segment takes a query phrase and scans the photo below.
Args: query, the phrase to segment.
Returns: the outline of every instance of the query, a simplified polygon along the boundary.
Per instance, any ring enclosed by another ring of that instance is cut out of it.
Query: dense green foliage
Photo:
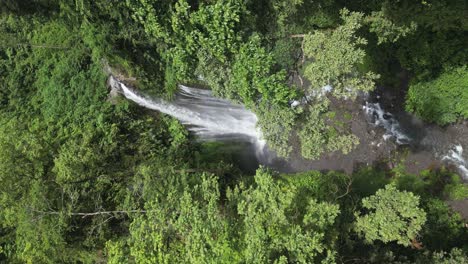
[[[366,241],[371,242],[375,240],[381,240],[384,242],[395,241],[399,244],[406,246],[411,245],[411,240],[415,239],[422,226],[426,220],[425,212],[419,208],[419,201],[418,197],[411,193],[398,191],[393,185],[388,185],[383,189],[377,191],[375,195],[362,199],[363,208],[369,212],[364,215],[357,216],[356,223],[356,228],[357,232],[364,234]]]
[[[322,153],[326,151],[332,152],[340,150],[344,154],[348,154],[355,146],[359,144],[359,140],[355,135],[347,133],[346,128],[342,122],[336,120],[334,116],[336,113],[328,111],[329,100],[323,99],[323,101],[317,103],[313,106],[310,106],[309,113],[301,129],[298,133],[301,143],[301,152],[303,157],[313,159],[319,158]]]
[[[440,125],[446,125],[468,117],[468,71],[466,67],[460,67],[446,71],[434,80],[426,82],[420,82],[409,87],[406,109],[411,112],[413,112],[425,120],[436,123]]]
[[[366,92],[373,90],[374,84],[373,80],[378,77],[372,72],[360,73],[355,66],[362,64],[365,52],[360,46],[367,44],[365,39],[356,35],[356,31],[362,26],[363,14],[354,12],[350,13],[347,9],[343,9],[341,13],[344,24],[339,26],[331,32],[326,32],[318,31],[304,37],[304,55],[312,60],[307,64],[304,70],[304,75],[311,83],[310,89],[318,89],[320,94],[320,89],[328,84],[333,88],[332,93],[335,97],[342,98],[354,98],[359,91]]]
[[[229,0],[102,0],[5,0],[0,3],[0,187],[0,262],[13,263],[404,263],[463,263],[467,261],[468,230],[463,219],[445,203],[443,199],[467,199],[467,188],[457,176],[444,170],[428,170],[418,175],[407,174],[399,167],[393,170],[364,168],[351,175],[338,172],[307,172],[285,176],[262,167],[254,173],[242,170],[222,144],[197,142],[178,121],[167,116],[147,111],[119,98],[107,99],[106,68],[110,65],[116,76],[129,79],[134,86],[149,93],[170,98],[182,82],[194,82],[209,86],[216,95],[244,104],[257,114],[264,139],[281,156],[287,157],[297,147],[305,158],[315,159],[328,152],[348,153],[360,142],[350,131],[351,118],[336,106],[374,88],[380,74],[383,84],[394,83],[397,72],[408,71],[412,77],[406,107],[425,119],[441,124],[447,124],[467,117],[466,56],[466,37],[467,23],[463,0],[399,1],[377,1]],[[293,108],[290,101],[306,98],[301,105]],[[328,92],[321,90],[325,85],[333,88]],[[300,146],[291,144],[297,138]]]
[[[292,147],[290,143],[290,139],[291,131],[293,130],[296,117],[295,111],[288,107],[271,105],[267,103],[262,103],[257,111],[257,115],[260,117],[257,126],[261,129],[263,138],[268,141],[268,145],[276,151],[278,155],[286,157],[291,153]]]

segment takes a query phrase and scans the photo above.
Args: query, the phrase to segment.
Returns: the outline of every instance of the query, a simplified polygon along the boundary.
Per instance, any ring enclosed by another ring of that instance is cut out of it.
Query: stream
[[[464,180],[468,182],[468,156],[464,149],[468,149],[468,126],[467,122],[453,125],[442,128],[438,126],[426,124],[414,116],[402,110],[391,113],[385,110],[385,102],[381,102],[382,95],[362,97],[355,105],[351,130],[360,140],[360,145],[347,155],[336,153],[330,153],[317,160],[305,160],[297,151],[287,160],[277,158],[274,152],[268,149],[262,137],[261,132],[256,128],[257,116],[241,105],[234,104],[227,100],[214,97],[209,90],[194,88],[180,85],[174,100],[170,102],[157,98],[152,98],[133,89],[111,76],[108,81],[109,86],[130,100],[143,107],[170,115],[181,121],[200,141],[222,141],[228,144],[248,143],[248,149],[256,153],[247,159],[252,164],[252,157],[257,159],[256,163],[264,165],[283,172],[294,172],[310,170],[338,170],[350,173],[360,167],[374,164],[386,159],[391,159],[396,151],[402,151],[406,152],[405,165],[409,172],[415,173],[432,166],[445,165],[458,172]]]

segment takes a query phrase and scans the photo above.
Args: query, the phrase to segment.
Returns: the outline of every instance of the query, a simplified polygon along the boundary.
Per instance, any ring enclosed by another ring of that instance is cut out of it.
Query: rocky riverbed
[[[466,166],[467,152],[463,153],[463,149],[468,149],[468,122],[462,122],[444,127],[425,123],[418,118],[404,111],[403,104],[405,96],[382,92],[384,89],[378,89],[373,93],[367,96],[362,96],[354,102],[346,102],[346,110],[350,112],[352,117],[351,124],[351,132],[359,137],[360,143],[353,151],[346,155],[336,152],[323,155],[319,160],[308,160],[301,157],[299,141],[293,139],[294,151],[289,159],[285,160],[276,158],[265,161],[273,168],[286,172],[293,172],[311,170],[336,170],[350,173],[364,166],[381,166],[390,169],[402,162],[409,173],[416,173],[428,168],[436,168],[444,165],[457,172],[467,181],[468,177],[462,165]]]

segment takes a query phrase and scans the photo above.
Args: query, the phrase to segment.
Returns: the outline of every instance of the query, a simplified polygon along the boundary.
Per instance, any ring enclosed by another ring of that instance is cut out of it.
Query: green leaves
[[[257,125],[262,132],[262,138],[268,142],[268,146],[275,150],[278,155],[282,157],[288,157],[292,149],[290,142],[290,138],[297,116],[297,115],[292,108],[279,106],[266,103],[262,103],[255,112],[259,117]]]
[[[406,100],[406,110],[414,113],[427,121],[434,122],[440,125],[446,125],[468,117],[468,68],[465,66],[448,70],[437,78],[431,81],[417,83],[410,86]]]
[[[333,120],[333,116],[328,111],[329,100],[325,99],[310,106],[307,114],[307,118],[298,133],[299,138],[301,142],[301,153],[303,157],[310,159],[318,159],[324,152],[329,151],[329,152],[340,151],[344,154],[347,154],[355,148],[359,143],[359,139],[353,134],[338,133],[332,124],[337,123]]]
[[[145,203],[146,214],[134,217],[130,229],[130,237],[127,239],[131,256],[139,263],[169,263],[178,262],[201,263],[258,263],[287,261],[291,262],[308,263],[326,258],[333,259],[333,250],[326,238],[339,213],[338,206],[330,203],[320,202],[307,195],[306,206],[296,203],[296,189],[291,185],[286,185],[273,178],[270,172],[262,169],[257,171],[255,178],[255,184],[247,188],[242,184],[226,191],[226,199],[222,201],[217,177],[204,174],[194,174],[196,179],[190,179],[190,175],[166,175],[165,179],[145,177],[144,188],[153,189],[155,179],[159,183],[158,190],[152,190]],[[110,254],[122,259],[121,252],[126,250],[126,246],[120,242],[116,244],[113,242],[107,246]],[[141,172],[148,175],[155,174],[150,169]],[[293,211],[300,207],[300,211]]]
[[[242,226],[240,232],[243,248],[242,252],[246,263],[281,263],[285,261],[301,263],[310,263],[321,259],[328,254],[325,250],[329,247],[324,238],[326,232],[333,223],[339,212],[338,205],[318,202],[310,196],[307,202],[307,206],[303,207],[304,212],[292,212],[297,192],[291,185],[283,185],[277,181],[265,170],[258,170],[255,179],[255,185],[245,190],[238,189],[228,198],[237,202],[237,210]]]
[[[96,35],[94,40],[89,36],[103,28],[90,25],[74,27],[59,19],[51,19],[47,22],[30,21],[34,28],[27,36],[27,42],[39,43],[45,47],[23,46],[11,49],[6,62],[2,49],[0,64],[2,79],[6,85],[2,87],[2,104],[0,110],[0,172],[1,188],[0,205],[1,247],[7,249],[7,261],[31,263],[92,263],[97,261],[96,251],[121,228],[128,229],[128,223],[121,216],[104,214],[81,218],[71,213],[84,213],[118,209],[125,203],[124,199],[134,171],[143,163],[150,161],[161,167],[180,163],[188,148],[187,133],[181,125],[170,120],[145,115],[132,106],[110,105],[106,100],[105,76],[100,58],[106,54],[107,43],[95,44],[103,40],[108,32]],[[60,45],[59,49],[49,48]]]
[[[355,98],[359,91],[366,92],[370,91],[374,89],[374,81],[378,76],[372,72],[360,73],[357,69],[357,65],[362,64],[366,52],[360,47],[368,43],[364,38],[357,36],[356,32],[361,28],[364,14],[355,12],[350,12],[346,9],[342,9],[341,14],[344,24],[330,31],[320,31],[318,30],[311,34],[306,35],[304,39],[304,55],[311,60],[306,65],[304,71],[304,76],[311,82],[311,86],[308,92],[313,94],[316,91],[327,85],[333,87],[332,94],[339,98]]]
[[[186,179],[187,175],[166,175],[173,178],[161,182],[161,192],[153,192],[146,202],[145,206],[147,214],[135,217],[130,228],[130,251],[136,262],[141,263],[172,263],[176,262],[195,263],[210,263],[214,262],[231,263],[237,259],[237,253],[232,249],[233,243],[229,235],[230,229],[225,217],[219,208],[220,196],[217,179],[211,175],[202,174],[194,176],[201,178],[195,185],[175,179],[178,177]],[[151,188],[154,181],[145,181],[145,188]]]
[[[232,91],[227,93],[237,95],[246,106],[250,108],[255,108],[258,100],[263,100],[275,105],[284,105],[290,100],[295,97],[296,93],[293,87],[290,87],[285,84],[286,74],[284,71],[275,72],[273,69],[274,64],[272,55],[263,48],[260,43],[260,37],[256,35],[250,38],[249,42],[241,46],[237,55],[235,56],[231,71],[231,77],[227,85],[226,89],[232,89]]]
[[[160,39],[164,39],[168,37],[168,33],[161,23],[158,14],[162,13],[164,5],[153,0],[126,0],[126,4],[129,9],[133,11],[131,15],[132,18],[144,26],[145,32],[153,37]]]
[[[344,23],[331,30],[318,30],[304,36],[303,45],[304,55],[307,59],[304,69],[304,75],[310,82],[310,86],[306,88],[306,95],[318,97],[311,104],[304,114],[305,120],[298,134],[301,141],[301,153],[304,158],[317,159],[326,151],[332,152],[337,151],[347,154],[359,144],[359,139],[347,131],[343,131],[341,122],[327,117],[330,102],[323,87],[330,87],[329,93],[339,99],[353,99],[361,92],[368,92],[374,89],[374,81],[379,76],[371,72],[360,72],[358,67],[364,62],[365,52],[361,47],[367,44],[367,40],[359,36],[357,32],[362,26],[364,13],[351,12],[343,8],[340,12]]]
[[[398,41],[399,39],[415,32],[417,28],[417,24],[415,22],[411,21],[409,25],[397,25],[386,16],[384,10],[377,12],[372,12],[372,14],[365,19],[370,25],[369,31],[377,34],[378,40],[378,44],[386,43],[388,42],[393,43]]]
[[[204,5],[192,16],[191,21],[196,28],[201,28],[201,30],[195,30],[193,33],[200,46],[207,52],[223,63],[227,62],[229,56],[237,51],[241,36],[239,31],[237,30],[240,22],[240,18],[246,11],[246,5],[244,0],[239,1],[231,0],[220,0],[213,3]]]
[[[423,210],[419,208],[419,197],[409,192],[397,190],[394,185],[389,184],[383,189],[378,190],[376,194],[362,200],[363,207],[367,212],[363,214],[356,213],[356,223],[355,228],[358,233],[364,236],[366,241],[371,242],[376,240],[380,240],[386,243],[394,241],[404,246],[410,246],[412,241],[416,241],[418,234],[426,220],[426,214]]]
[[[228,62],[238,49],[241,38],[239,27],[241,15],[245,14],[246,3],[244,1],[222,0],[211,3],[199,3],[197,9],[192,8],[186,0],[179,0],[174,4],[165,1],[127,0],[127,5],[132,13],[132,18],[143,26],[150,39],[154,39],[160,42],[159,52],[167,65],[166,68],[171,69],[178,82],[187,82],[195,79],[194,70],[198,66],[199,53],[203,52],[202,56],[212,58],[223,64]]]
[[[432,263],[437,264],[467,264],[468,262],[468,258],[467,254],[460,249],[458,248],[454,248],[449,252],[435,252],[432,256]]]
[[[394,62],[391,68],[400,71],[400,65],[424,78],[436,76],[442,67],[458,65],[432,81],[412,84],[408,94],[407,109],[428,120],[445,124],[466,118],[466,74],[463,29],[464,1],[374,1],[363,6],[359,1],[344,4],[357,12],[341,11],[343,24],[335,23],[343,1],[274,0],[270,1],[230,0],[111,0],[9,1],[0,10],[0,155],[0,262],[17,263],[324,263],[359,261],[380,261],[401,254],[400,260],[419,260],[418,255],[427,255],[434,262],[463,262],[466,254],[459,250],[435,254],[411,252],[401,248],[421,234],[427,250],[448,250],[465,245],[466,230],[461,219],[441,199],[422,200],[429,222],[422,228],[426,215],[419,207],[419,198],[390,186],[363,200],[362,209],[357,201],[373,192],[388,178],[385,172],[365,171],[361,178],[334,172],[328,173],[310,172],[284,179],[262,168],[251,178],[240,173],[233,162],[238,158],[215,145],[193,143],[185,127],[176,120],[147,112],[123,100],[114,105],[107,103],[102,61],[108,61],[120,75],[135,77],[134,85],[158,94],[172,94],[181,82],[195,81],[210,85],[215,94],[244,104],[257,113],[264,140],[282,156],[289,156],[295,127],[304,157],[316,158],[328,151],[350,152],[358,143],[346,123],[354,118],[343,113],[344,108],[330,105],[329,96],[352,100],[358,93],[372,90],[377,75],[363,69],[364,57],[375,57],[385,66],[389,62],[374,54],[384,54]],[[331,93],[321,97],[307,99],[313,106],[290,108],[290,101],[300,96],[292,83],[301,70],[312,85],[304,95],[323,94],[317,91],[330,84]],[[399,169],[396,181],[402,186],[433,195],[424,178],[404,177]],[[459,198],[466,196],[466,187],[453,181],[444,187],[448,197]],[[290,36],[310,31],[304,39],[305,66],[298,70],[300,42]],[[370,247],[350,232],[354,213],[357,209],[355,228],[367,241],[384,241]],[[381,52],[364,51],[367,41],[363,36],[380,43]],[[377,36],[366,34],[365,21]],[[433,178],[430,185],[439,183],[442,178]]]

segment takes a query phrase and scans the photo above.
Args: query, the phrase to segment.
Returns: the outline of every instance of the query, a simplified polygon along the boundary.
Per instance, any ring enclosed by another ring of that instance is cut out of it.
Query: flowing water
[[[395,139],[396,143],[400,145],[405,145],[410,143],[411,139],[405,133],[400,126],[399,122],[395,118],[391,113],[384,111],[379,103],[375,103],[365,102],[363,108],[369,118],[369,122],[374,125],[383,127],[387,131],[383,136],[384,140]]]
[[[232,143],[247,142],[252,145],[258,159],[266,160],[265,140],[262,140],[260,131],[256,128],[257,118],[255,114],[241,105],[234,104],[227,100],[214,97],[210,90],[196,88],[180,85],[179,90],[174,99],[170,102],[159,98],[152,98],[131,88],[120,82],[111,76],[109,79],[109,84],[112,88],[121,93],[128,99],[143,107],[170,115],[177,119],[196,135],[198,140],[205,141],[223,141]]]
[[[261,142],[261,135],[259,131],[256,127],[257,118],[255,114],[249,111],[242,106],[233,104],[227,100],[214,97],[209,90],[194,88],[181,85],[179,91],[174,100],[170,102],[157,98],[151,98],[128,87],[124,83],[117,82],[122,93],[125,97],[143,107],[161,112],[177,118],[202,140],[242,138],[256,142]]]
[[[450,150],[449,151],[447,155],[443,157],[443,160],[446,160],[455,165],[459,171],[463,178],[463,179],[468,181],[468,170],[467,165],[468,167],[467,161],[464,159],[463,154],[463,147],[460,145],[456,145]]]
[[[425,125],[421,123],[415,118],[407,113],[403,113],[406,117],[402,116],[398,117],[388,112],[384,111],[379,102],[371,103],[366,101],[363,108],[369,119],[370,123],[377,127],[382,127],[386,131],[383,136],[383,140],[394,140],[397,145],[410,145],[411,153],[409,153],[414,155],[420,153],[419,158],[424,155],[431,159],[435,159],[447,164],[455,167],[464,180],[468,181],[468,163],[463,154],[463,148],[460,142],[462,140],[466,140],[466,127],[461,126],[458,131],[452,127],[452,131],[435,126]],[[406,129],[402,129],[402,122],[405,122]],[[468,142],[463,142],[464,144],[468,144]]]
[[[128,99],[141,106],[173,116],[179,120],[201,140],[220,140],[232,142],[249,142],[255,150],[256,157],[262,164],[286,171],[294,171],[312,169],[340,169],[340,166],[347,166],[354,169],[354,163],[371,163],[377,160],[378,148],[382,155],[384,147],[395,143],[400,146],[408,146],[415,162],[427,167],[429,163],[435,160],[439,160],[458,169],[464,179],[468,180],[468,161],[463,155],[463,143],[466,147],[468,142],[454,142],[455,138],[464,138],[468,132],[465,126],[451,131],[445,130],[436,126],[427,126],[406,113],[402,115],[394,114],[384,111],[380,103],[366,101],[362,107],[368,122],[360,122],[357,129],[353,133],[366,130],[365,126],[371,126],[371,130],[377,130],[380,126],[384,131],[382,137],[383,141],[375,143],[379,140],[374,139],[366,140],[361,137],[362,144],[361,149],[350,153],[347,158],[332,155],[318,161],[312,161],[302,160],[298,157],[285,161],[276,158],[275,154],[265,148],[265,142],[256,126],[257,120],[256,115],[241,105],[234,104],[227,100],[214,97],[210,90],[194,88],[181,85],[173,101],[168,102],[162,99],[149,97],[128,87],[111,76],[108,84]]]

